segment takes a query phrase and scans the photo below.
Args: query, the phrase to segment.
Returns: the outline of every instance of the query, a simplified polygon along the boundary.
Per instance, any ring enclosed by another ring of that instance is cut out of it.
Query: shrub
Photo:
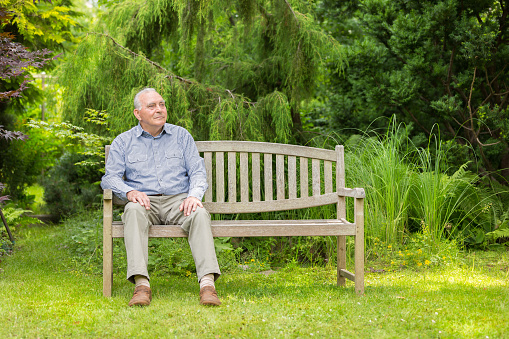
[[[99,182],[101,178],[101,172],[98,165],[84,166],[76,166],[75,163],[86,161],[89,157],[83,154],[71,153],[66,153],[57,161],[56,165],[51,168],[43,179],[41,183],[44,188],[44,199],[50,214],[61,217],[70,215],[85,208],[90,208],[95,204],[99,204],[100,200],[99,196],[101,192],[99,186]]]

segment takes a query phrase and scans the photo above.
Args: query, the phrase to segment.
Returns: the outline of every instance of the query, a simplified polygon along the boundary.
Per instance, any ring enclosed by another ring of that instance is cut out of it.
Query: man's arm
[[[201,201],[208,187],[205,167],[203,158],[200,157],[196,144],[192,136],[186,131],[183,138],[182,143],[184,155],[189,181],[189,188],[188,197],[194,197]]]
[[[189,132],[185,131],[184,137],[182,142],[184,154],[189,180],[189,188],[188,197],[184,200],[180,206],[180,210],[183,211],[186,216],[188,216],[199,207],[203,208],[202,199],[204,194],[208,187],[206,175],[206,171],[203,160],[200,156],[194,140]]]
[[[133,188],[126,184],[123,179],[126,170],[125,157],[125,152],[124,145],[118,136],[112,143],[107,161],[105,175],[102,177],[101,184],[102,189],[111,189],[119,198],[127,199],[127,193],[134,190]]]

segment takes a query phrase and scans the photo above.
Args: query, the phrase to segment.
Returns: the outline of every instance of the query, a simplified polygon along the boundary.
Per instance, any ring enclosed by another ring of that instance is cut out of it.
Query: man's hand
[[[150,200],[148,196],[144,193],[136,190],[131,190],[133,191],[129,191],[126,195],[128,200],[135,203],[139,203],[140,205],[145,207],[147,211],[148,210],[150,209]]]
[[[185,216],[189,216],[192,212],[196,211],[196,210],[198,206],[203,208],[203,204],[202,203],[197,197],[188,196],[182,203],[179,208],[181,212],[182,211],[183,211]]]

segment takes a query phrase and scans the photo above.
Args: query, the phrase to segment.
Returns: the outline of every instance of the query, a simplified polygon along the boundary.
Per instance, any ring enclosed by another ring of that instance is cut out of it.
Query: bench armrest
[[[112,200],[113,198],[113,194],[111,189],[104,189],[103,194],[103,199],[106,200]]]
[[[365,192],[363,188],[338,188],[338,192],[337,192],[339,196],[349,197],[358,198],[365,198]]]

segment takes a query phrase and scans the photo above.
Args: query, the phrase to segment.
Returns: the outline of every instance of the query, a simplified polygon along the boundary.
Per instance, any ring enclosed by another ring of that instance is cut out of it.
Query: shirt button
[[[160,182],[162,182],[162,179],[159,179]]]

